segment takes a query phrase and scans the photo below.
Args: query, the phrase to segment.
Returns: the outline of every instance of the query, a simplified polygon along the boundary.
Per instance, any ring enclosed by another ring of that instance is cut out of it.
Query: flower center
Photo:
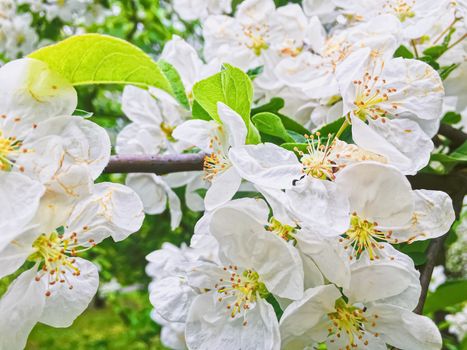
[[[261,27],[250,27],[244,29],[244,33],[249,39],[249,43],[245,45],[253,51],[256,56],[261,56],[262,50],[266,50],[269,46],[267,43],[264,35],[267,30],[266,27]]]
[[[175,142],[176,141],[172,135],[175,128],[175,127],[172,126],[164,122],[163,121],[160,125],[160,128],[166,137],[168,141],[173,142]]]
[[[246,269],[240,272],[238,267],[230,265],[223,268],[227,277],[219,279],[219,283],[215,284],[215,288],[219,294],[218,301],[222,302],[223,298],[229,301],[226,307],[230,312],[230,317],[235,318],[236,316],[245,312],[249,309],[251,304],[255,303],[258,297],[265,298],[270,294],[263,282],[260,281],[260,277],[258,273],[251,269]],[[243,324],[246,325],[246,320]]]
[[[394,0],[390,1],[387,1],[383,6],[384,9],[389,12],[395,15],[402,22],[409,18],[413,18],[415,15],[414,11],[412,10],[413,4],[414,6],[415,1],[400,0]]]
[[[335,177],[334,173],[335,163],[330,158],[330,153],[334,143],[330,142],[331,138],[329,136],[325,145],[321,143],[320,133],[316,132],[317,140],[316,142],[314,135],[309,136],[305,135],[307,142],[307,154],[295,148],[294,150],[299,154],[303,168],[302,170],[304,174],[319,179],[326,179],[333,180]]]
[[[80,271],[76,264],[76,255],[91,248],[96,245],[93,240],[89,240],[90,247],[82,247],[77,238],[77,234],[73,233],[66,237],[62,234],[58,233],[59,229],[49,234],[42,234],[35,240],[32,246],[35,250],[33,254],[29,256],[28,260],[41,264],[39,273],[36,277],[36,281],[40,281],[47,274],[49,288],[58,283],[66,283],[71,290],[73,286],[69,280],[68,276],[80,276]],[[48,288],[46,296],[52,295]]]
[[[363,251],[367,251],[371,260],[378,259],[379,257],[377,253],[378,249],[383,249],[383,245],[379,244],[378,240],[386,240],[390,237],[390,233],[386,234],[376,229],[377,223],[373,221],[373,223],[361,218],[355,213],[353,213],[350,222],[350,228],[346,233],[346,246],[343,248],[348,249],[350,245],[355,251],[355,257],[359,256]]]
[[[356,339],[362,340],[365,335],[364,325],[367,321],[367,319],[364,315],[364,309],[359,308],[348,304],[341,298],[336,301],[335,307],[336,311],[327,315],[329,316],[330,322],[328,329],[331,344],[335,341],[335,337],[339,338],[345,334],[350,339],[346,349],[357,348]],[[364,344],[367,345],[369,341],[365,341]]]
[[[386,80],[381,78],[377,75],[371,75],[368,71],[364,75],[363,80],[355,80],[353,81],[356,91],[356,98],[354,102],[355,107],[354,114],[364,121],[368,116],[374,119],[381,117],[385,117],[387,113],[380,105],[382,103],[388,101],[390,94],[398,90],[394,88],[385,88]],[[392,107],[397,110],[397,105],[393,104]],[[383,69],[383,65],[381,65],[381,70]]]
[[[212,182],[216,176],[231,167],[231,163],[229,159],[223,149],[223,146],[218,136],[217,135],[211,138],[209,148],[214,151],[210,154],[205,156],[204,161],[203,169],[205,174],[204,179]]]
[[[18,140],[14,137],[3,137],[3,133],[4,132],[0,131],[0,170],[7,171],[11,169],[14,163],[11,158],[17,156],[22,152],[27,151],[21,149],[22,145],[22,141]]]
[[[275,234],[283,239],[287,241],[294,240],[295,240],[295,227],[288,225],[283,224],[279,221],[273,217],[269,220],[270,225],[265,228],[269,231]]]

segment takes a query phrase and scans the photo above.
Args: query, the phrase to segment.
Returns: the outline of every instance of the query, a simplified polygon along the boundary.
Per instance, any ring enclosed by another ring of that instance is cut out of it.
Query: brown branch
[[[441,175],[420,173],[409,178],[414,189],[430,189],[443,191],[449,194],[452,198],[457,220],[461,211],[464,197],[467,192],[467,173],[461,169],[458,172],[446,175]],[[427,295],[430,282],[434,267],[438,264],[438,261],[444,248],[444,244],[447,238],[448,234],[435,239],[433,239],[427,251],[427,260],[421,269],[420,280],[422,289],[419,302],[414,312],[422,314]]]
[[[204,154],[200,153],[201,154],[190,154],[168,155],[159,156],[149,155],[122,155],[112,156],[107,166],[104,171],[104,173],[154,173],[160,175],[171,173],[189,171],[203,170]]]
[[[441,123],[438,133],[439,134],[451,140],[451,149],[454,149],[460,147],[466,140],[467,142],[467,134],[465,133],[461,130],[455,128],[449,125]]]

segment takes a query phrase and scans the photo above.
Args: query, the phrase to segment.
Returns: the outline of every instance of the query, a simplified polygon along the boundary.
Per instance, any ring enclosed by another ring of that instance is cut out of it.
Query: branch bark
[[[414,176],[408,177],[414,189],[430,189],[443,191],[449,194],[453,201],[453,204],[457,219],[459,218],[463,203],[463,199],[467,191],[467,173],[462,169],[454,173],[446,175],[440,175],[420,173]],[[434,267],[436,266],[441,255],[444,249],[444,244],[447,238],[448,234],[435,239],[433,239],[427,251],[427,262],[421,267],[420,280],[422,289],[419,302],[414,312],[422,314],[427,295],[430,282]]]
[[[104,173],[152,173],[160,175],[171,173],[189,171],[198,171],[203,169],[204,156],[203,152],[198,154],[190,154],[168,155],[157,156],[153,155],[122,155],[112,156],[107,166],[104,170]]]
[[[451,149],[455,149],[461,146],[467,139],[467,134],[465,133],[461,130],[455,128],[449,125],[441,123],[440,126],[438,133],[439,134],[451,140]]]

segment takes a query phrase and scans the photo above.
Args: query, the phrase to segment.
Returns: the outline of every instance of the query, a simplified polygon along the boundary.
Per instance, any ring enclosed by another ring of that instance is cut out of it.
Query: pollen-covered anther
[[[353,255],[357,257],[365,251],[367,252],[370,260],[379,259],[378,250],[385,248],[379,241],[388,241],[388,233],[377,230],[378,222],[371,222],[360,217],[354,212],[351,217],[349,230],[345,233],[345,238],[338,241],[344,243],[344,250],[352,247],[354,251]]]
[[[3,131],[0,130],[0,170],[4,171],[8,171],[15,166],[15,159],[22,154],[29,153],[31,152],[31,150],[23,146],[23,141],[19,140],[14,136],[6,136]]]
[[[82,274],[76,263],[75,256],[79,253],[87,250],[96,245],[88,241],[90,246],[86,247],[82,247],[77,238],[76,232],[66,236],[55,231],[49,234],[43,234],[36,239],[32,246],[36,250],[33,254],[29,256],[28,260],[35,262],[40,264],[40,269],[34,280],[38,282],[46,277],[48,286],[50,287],[59,284],[67,284],[69,289],[74,288],[68,276],[73,276],[77,277]],[[50,288],[46,293],[51,293]]]
[[[250,305],[256,302],[258,296],[264,296],[268,294],[265,286],[260,280],[258,273],[249,269],[244,270],[241,272],[237,272],[238,268],[237,266],[225,266],[223,270],[229,272],[230,277],[227,283],[223,278],[218,279],[220,283],[215,284],[215,288],[219,294],[223,296],[218,298],[218,302],[222,302],[225,298],[229,298],[230,302],[226,305],[226,308],[229,312],[229,317],[234,318],[240,314],[244,316],[246,312],[250,309]]]
[[[306,153],[297,149],[303,167],[302,172],[306,175],[316,178],[334,180],[335,178],[335,162],[330,157],[331,151],[335,144],[333,140],[331,142],[331,138],[328,134],[326,144],[322,144],[321,135],[318,131],[315,135],[304,135],[307,142]]]

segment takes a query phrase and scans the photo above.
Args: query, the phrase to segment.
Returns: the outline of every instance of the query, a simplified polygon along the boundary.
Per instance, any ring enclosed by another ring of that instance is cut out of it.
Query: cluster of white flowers
[[[449,324],[449,332],[456,335],[458,339],[460,342],[464,340],[467,335],[467,307],[464,307],[461,311],[455,314],[449,315],[446,316],[446,320]]]
[[[56,0],[52,1],[48,0],[0,0],[0,55],[4,55],[4,59],[12,60],[28,54],[38,47],[48,44],[48,39],[40,40],[39,36],[33,26],[33,14],[40,16],[41,20],[50,22],[57,18],[63,22],[74,26],[87,25],[90,23],[102,23],[111,11],[92,0]],[[18,7],[26,7],[27,10],[21,12]]]
[[[48,68],[47,64],[37,60],[27,58],[13,61],[0,68],[0,191],[2,204],[0,208],[0,278],[16,273],[17,277],[0,300],[0,349],[5,350],[21,349],[25,347],[28,334],[37,322],[56,327],[66,327],[71,325],[74,319],[84,311],[97,291],[99,282],[97,266],[78,256],[110,236],[116,241],[121,241],[141,227],[144,216],[142,204],[136,193],[126,186],[110,183],[93,183],[107,165],[110,155],[110,140],[104,129],[81,117],[72,115],[76,108],[77,98],[76,92],[70,83]]]
[[[441,335],[431,319],[413,313],[421,293],[419,274],[410,258],[392,246],[444,236],[455,219],[452,201],[446,193],[432,190],[413,190],[405,175],[414,175],[429,163],[433,136],[437,133],[442,116],[448,111],[465,112],[465,100],[461,100],[465,54],[462,40],[465,36],[464,4],[451,1],[392,0],[356,1],[306,1],[277,8],[272,0],[245,0],[237,8],[234,16],[218,14],[196,16],[202,19],[205,65],[188,45],[178,38],[168,44],[163,56],[178,68],[191,102],[193,83],[220,69],[220,62],[259,72],[254,80],[254,101],[258,106],[274,97],[283,97],[286,106],[280,111],[314,132],[303,137],[305,147],[291,150],[272,143],[249,143],[250,124],[227,103],[217,102],[217,120],[187,119],[172,102],[167,113],[169,100],[156,91],[148,92],[126,88],[123,109],[132,122],[119,136],[120,152],[155,154],[200,150],[206,153],[203,174],[169,176],[131,175],[126,183],[141,194],[147,213],[162,212],[169,200],[173,227],[179,222],[178,200],[169,188],[187,185],[187,202],[196,210],[206,210],[196,226],[189,246],[167,245],[149,255],[147,273],[154,279],[149,289],[154,310],[153,319],[163,326],[161,340],[172,349],[317,349],[325,342],[327,349],[387,349],[387,345],[406,350],[442,349]],[[444,65],[458,68],[444,83],[435,69],[418,58],[419,53],[443,40],[450,31],[452,46],[443,57]],[[315,130],[344,116],[342,127],[335,135],[322,135]],[[413,50],[413,59],[393,57],[400,46]],[[351,128],[352,140],[339,137],[346,128]],[[203,199],[195,192],[196,188],[207,188]]]
[[[17,14],[17,2],[13,0],[2,0],[0,3],[0,52],[5,54],[5,58],[10,59],[17,58],[19,54],[27,54],[35,48],[39,40],[38,36],[32,27],[31,28],[32,17],[30,13]]]

